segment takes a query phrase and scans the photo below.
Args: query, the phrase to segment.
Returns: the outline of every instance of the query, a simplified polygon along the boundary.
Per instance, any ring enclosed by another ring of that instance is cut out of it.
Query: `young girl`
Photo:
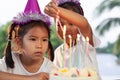
[[[48,80],[50,71],[56,68],[50,60],[45,57],[44,58],[45,53],[48,53],[48,51],[51,53],[47,54],[52,61],[53,59],[53,51],[52,46],[50,40],[50,22],[48,17],[42,14],[41,13],[39,9],[37,0],[28,0],[27,6],[26,7],[24,13],[22,13],[13,19],[13,23],[11,25],[9,29],[8,38],[8,43],[5,50],[5,55],[0,61],[0,80]],[[24,76],[27,75],[29,76]],[[35,6],[32,6],[33,5]]]
[[[64,67],[69,67],[69,64],[73,66],[74,67],[80,68],[83,67],[84,62],[82,61],[80,61],[83,57],[80,55],[81,53],[77,56],[73,56],[76,55],[76,45],[77,47],[76,43],[77,35],[78,34],[81,36],[79,41],[80,41],[81,45],[83,42],[82,37],[86,38],[87,36],[89,40],[89,47],[88,52],[89,50],[88,56],[89,60],[88,61],[88,65],[86,66],[93,66],[96,70],[97,71],[98,69],[96,57],[95,50],[94,48],[98,46],[99,45],[99,41],[93,34],[91,27],[88,22],[84,16],[84,13],[82,7],[80,6],[80,2],[77,0],[56,0],[56,2],[54,1],[49,2],[46,6],[44,10],[44,12],[50,16],[54,17],[54,19],[55,19],[57,23],[58,21],[57,27],[58,25],[57,29],[58,35],[62,40],[65,40],[66,45],[65,43],[64,54],[64,60],[65,62]],[[63,56],[62,49],[64,46],[64,44],[60,45],[55,51],[55,56],[54,61],[55,65],[56,65],[61,68],[63,67]],[[73,47],[72,46],[71,48],[70,42],[69,35],[71,35],[72,41],[72,43],[71,43]],[[66,26],[66,30],[64,35],[64,27],[62,26]],[[72,48],[72,55],[71,57],[70,50]],[[69,59],[73,59],[72,63],[68,62],[71,60]],[[79,56],[78,61],[76,58]],[[78,51],[81,52],[83,51]],[[59,22],[58,20],[59,18]],[[65,34],[65,38],[64,36]],[[76,64],[77,63],[79,64]]]

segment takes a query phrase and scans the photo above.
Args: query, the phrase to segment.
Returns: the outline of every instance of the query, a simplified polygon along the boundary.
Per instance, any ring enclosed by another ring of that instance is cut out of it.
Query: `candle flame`
[[[88,43],[89,41],[89,37],[87,35],[86,40]]]
[[[69,35],[68,36],[70,40],[70,49],[72,46],[72,37],[73,36]]]
[[[77,39],[79,42],[80,39],[80,35],[78,33],[77,35]]]
[[[65,40],[66,30],[66,25],[64,25],[63,29],[64,27],[63,32],[63,37]]]
[[[65,36],[66,32],[66,25],[64,25],[64,29],[63,33]]]
[[[69,35],[67,36],[71,39],[72,38],[71,35]]]

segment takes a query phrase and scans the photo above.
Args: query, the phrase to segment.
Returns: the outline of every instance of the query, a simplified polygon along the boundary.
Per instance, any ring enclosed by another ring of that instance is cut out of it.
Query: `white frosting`
[[[71,69],[66,68],[62,68],[64,69],[56,70],[52,71],[50,75],[50,80],[98,80],[98,77],[96,71],[92,68],[84,68],[79,70],[75,68],[69,68]]]
[[[65,77],[62,77],[58,76],[50,75],[50,79],[48,80],[99,80],[95,77],[67,77],[69,78]]]

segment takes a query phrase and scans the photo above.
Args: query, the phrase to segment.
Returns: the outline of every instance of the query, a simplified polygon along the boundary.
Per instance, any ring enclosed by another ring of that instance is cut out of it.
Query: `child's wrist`
[[[25,80],[41,80],[43,79],[39,77],[39,78],[34,75],[30,76],[29,75],[28,79]]]

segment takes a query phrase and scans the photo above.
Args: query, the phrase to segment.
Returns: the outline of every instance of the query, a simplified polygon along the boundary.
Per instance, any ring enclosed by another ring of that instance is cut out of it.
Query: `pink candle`
[[[86,37],[86,64],[88,64],[88,53],[89,43],[89,39],[90,38]]]

